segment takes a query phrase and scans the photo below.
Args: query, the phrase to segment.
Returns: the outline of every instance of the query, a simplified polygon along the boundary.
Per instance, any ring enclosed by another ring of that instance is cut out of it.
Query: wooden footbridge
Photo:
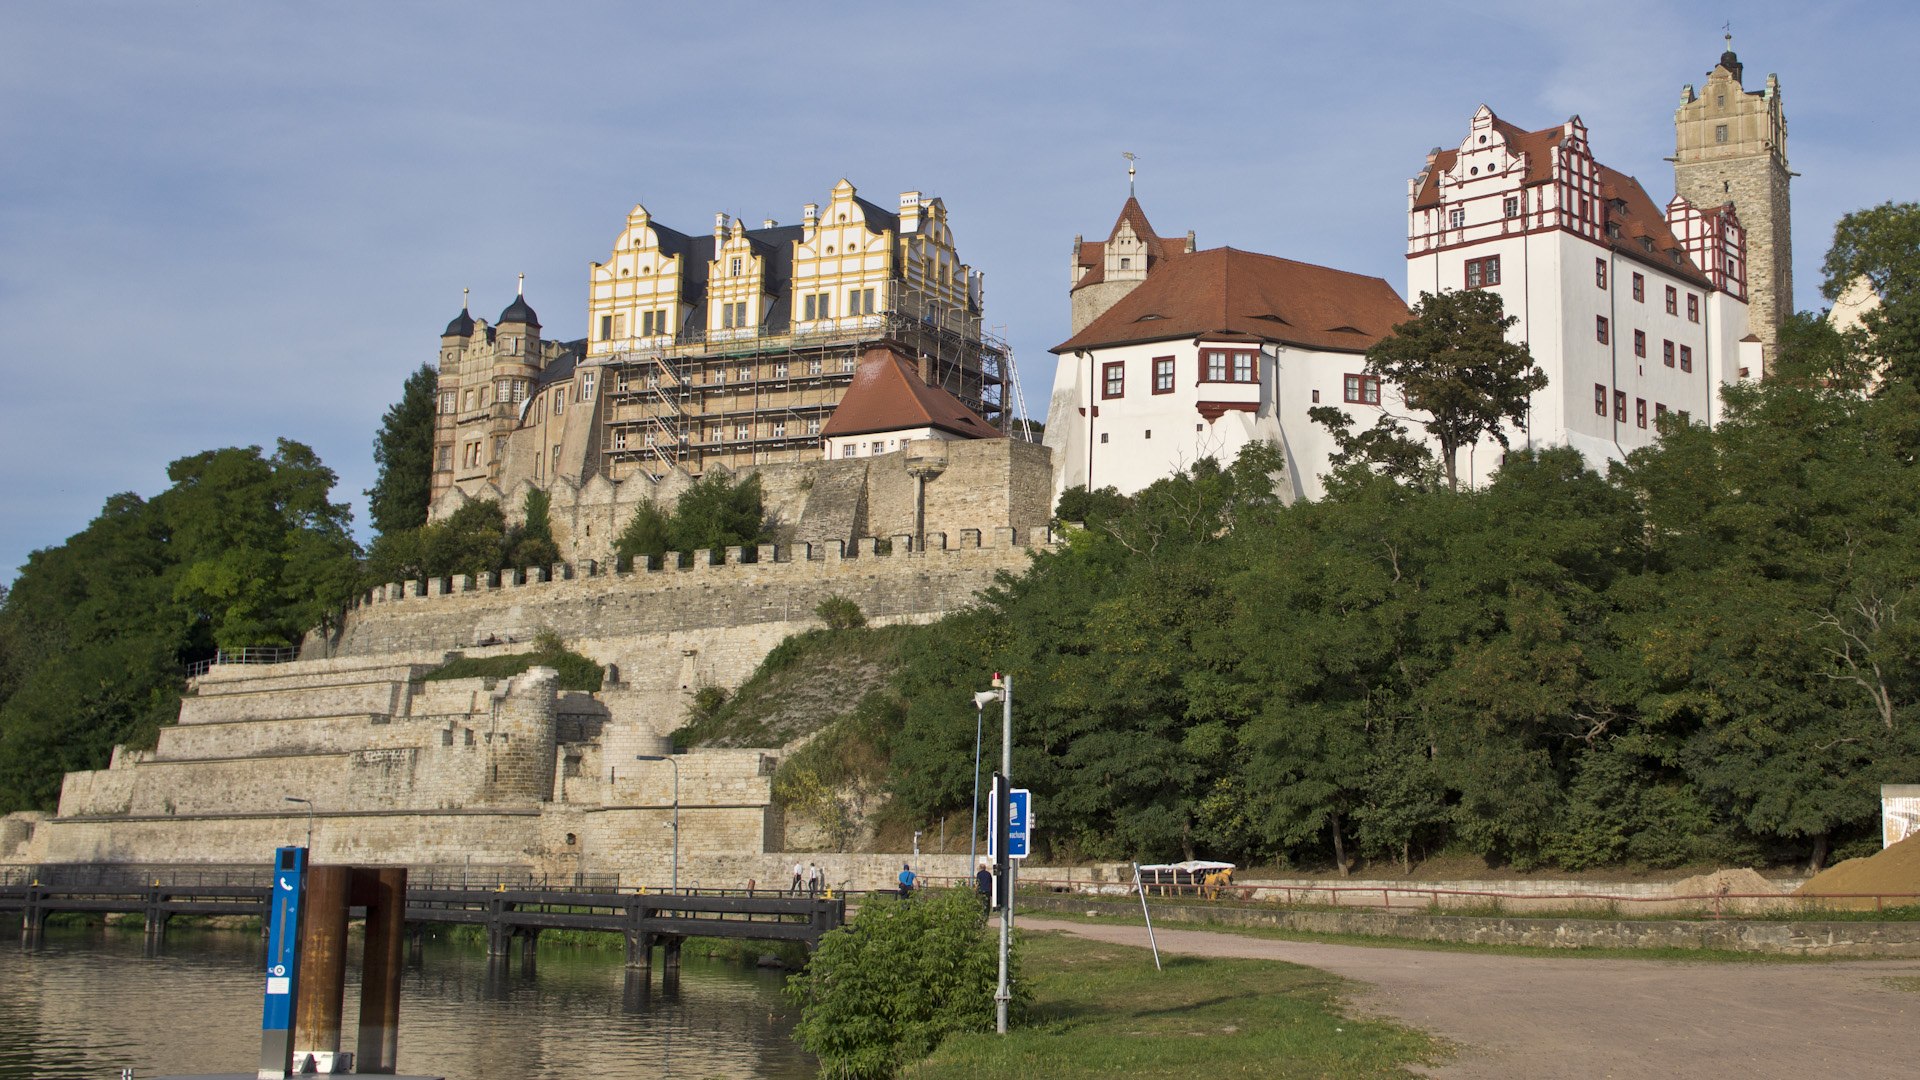
[[[489,887],[424,883],[407,888],[406,931],[415,950],[430,923],[485,926],[489,959],[507,962],[517,938],[523,965],[531,963],[540,933],[553,928],[619,933],[625,937],[628,967],[650,969],[654,946],[660,946],[667,971],[679,968],[681,944],[689,937],[801,942],[811,948],[846,920],[845,896],[799,897],[762,890],[697,890],[681,893],[572,887]],[[141,914],[150,945],[163,940],[168,921],[175,915],[265,916],[269,891],[265,873],[225,875],[235,880],[206,880],[217,876],[189,872],[175,875],[113,873],[111,868],[60,867],[60,872],[0,884],[0,916],[17,914],[22,918],[21,941],[31,946],[42,940],[48,916],[61,912]]]

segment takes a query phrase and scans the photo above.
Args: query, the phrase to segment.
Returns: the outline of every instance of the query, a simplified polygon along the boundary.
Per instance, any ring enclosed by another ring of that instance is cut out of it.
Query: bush
[[[883,1080],[894,1075],[902,1065],[925,1056],[952,1034],[990,1031],[994,1028],[998,948],[977,898],[967,889],[927,892],[905,902],[879,897],[868,898],[848,925],[825,935],[805,971],[790,979],[784,992],[803,1009],[794,1037],[821,1061],[820,1077],[836,1080]],[[1009,972],[1016,993],[1011,1007],[1023,1007],[1026,999],[1015,965]]]
[[[545,666],[557,670],[559,690],[598,692],[603,686],[604,668],[586,656],[570,650],[549,630],[536,637],[534,652],[486,657],[462,657],[452,660],[424,676],[424,682],[479,677],[499,679],[515,676],[535,666]]]
[[[856,602],[838,594],[829,596],[816,607],[815,614],[832,630],[845,630],[863,627],[867,624],[866,617]]]

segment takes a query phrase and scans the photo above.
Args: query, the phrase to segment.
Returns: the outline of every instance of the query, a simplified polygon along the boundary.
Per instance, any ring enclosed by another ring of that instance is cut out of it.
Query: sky
[[[1458,145],[1478,104],[1529,130],[1583,117],[1597,159],[1639,178],[1658,202],[1671,195],[1672,116],[1683,83],[1704,83],[1729,17],[1749,90],[1777,71],[1790,122],[1796,308],[1820,310],[1820,262],[1841,215],[1916,195],[1920,156],[1908,87],[1920,4],[1743,2],[1734,12],[1690,3],[1289,3],[737,3],[334,3],[9,0],[0,19],[0,324],[8,327],[0,403],[0,583],[30,554],[82,530],[113,493],[163,491],[168,462],[211,448],[303,441],[337,472],[364,541],[374,433],[409,372],[437,357],[438,335],[471,287],[474,313],[492,320],[512,299],[519,274],[550,338],[585,336],[588,264],[603,259],[636,201],[682,232],[709,231],[715,213],[793,223],[843,176],[882,206],[909,189],[944,199],[961,258],[986,274],[986,321],[1012,343],[1027,407],[1040,419],[1050,395],[1054,345],[1067,338],[1071,239],[1104,239],[1127,194],[1125,151],[1138,155],[1137,193],[1156,231],[1380,276],[1405,294],[1405,187],[1431,147]]]

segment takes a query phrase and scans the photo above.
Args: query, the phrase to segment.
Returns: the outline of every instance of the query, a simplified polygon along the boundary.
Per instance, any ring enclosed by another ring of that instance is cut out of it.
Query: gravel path
[[[1162,953],[1277,960],[1307,965],[1368,984],[1353,1000],[1358,1009],[1431,1032],[1457,1044],[1457,1054],[1425,1075],[1448,1078],[1613,1078],[1734,1077],[1741,1080],[1920,1077],[1920,959],[1791,964],[1540,958],[1282,941],[1211,932],[1155,928]],[[1146,929],[1029,916],[1018,923],[1023,929],[1060,931],[1111,943],[1147,947]]]

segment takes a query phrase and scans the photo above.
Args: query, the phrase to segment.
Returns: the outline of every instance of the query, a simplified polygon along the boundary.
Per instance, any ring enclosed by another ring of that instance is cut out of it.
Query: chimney
[[[715,215],[714,232],[714,237],[717,243],[724,240],[729,219],[728,215],[718,211]]]
[[[818,204],[808,203],[803,208],[803,225],[810,229],[816,225],[818,216]]]
[[[899,215],[901,230],[903,234],[917,232],[921,213],[921,193],[917,191],[901,192]]]

